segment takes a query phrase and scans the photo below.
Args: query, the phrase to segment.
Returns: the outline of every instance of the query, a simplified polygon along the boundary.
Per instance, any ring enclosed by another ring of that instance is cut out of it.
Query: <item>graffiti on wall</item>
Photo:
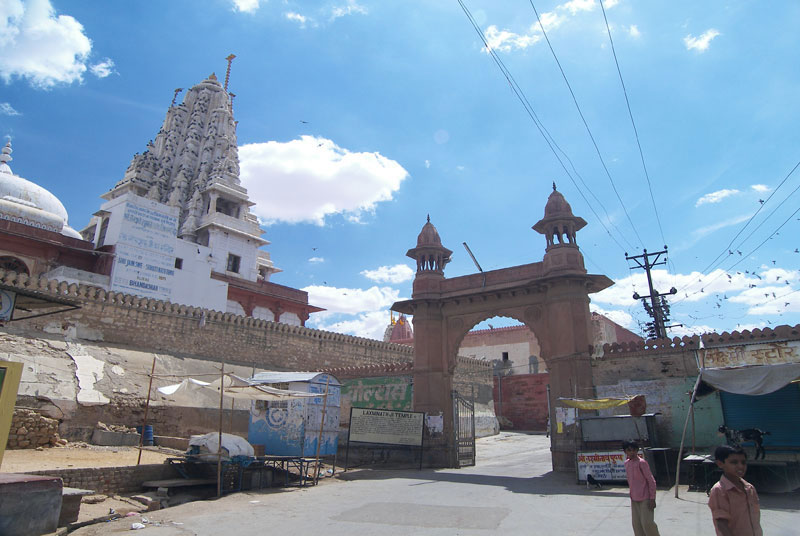
[[[412,395],[413,391],[410,376],[363,378],[344,381],[341,390],[341,414],[344,419],[349,416],[351,407],[376,409],[383,409],[399,411],[407,411],[412,409]]]

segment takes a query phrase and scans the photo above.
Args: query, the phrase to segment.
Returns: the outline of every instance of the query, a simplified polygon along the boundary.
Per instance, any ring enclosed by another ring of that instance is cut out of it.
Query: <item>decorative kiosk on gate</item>
[[[319,456],[335,455],[338,447],[341,384],[333,375],[316,372],[260,372],[248,380],[255,384],[270,385],[278,388],[311,393],[318,393],[322,396],[311,398],[291,399],[283,401],[252,401],[248,437],[249,443],[255,447],[262,446],[266,455],[307,457],[316,455],[319,444]],[[328,396],[323,396],[327,390]]]
[[[592,397],[591,344],[591,314],[589,310],[589,294],[601,291],[614,283],[606,276],[587,274],[575,233],[587,224],[583,219],[573,215],[570,205],[554,185],[541,219],[532,228],[546,237],[545,256],[540,262],[448,279],[444,277],[444,269],[453,252],[443,246],[437,230],[428,219],[418,237],[416,247],[409,250],[406,255],[416,261],[417,270],[413,285],[412,299],[394,303],[392,310],[413,316],[414,334],[414,410],[443,417],[443,433],[437,438],[426,439],[426,464],[436,467],[457,467],[456,435],[457,431],[453,409],[453,377],[458,349],[466,333],[481,321],[496,316],[511,317],[527,325],[536,335],[550,374],[551,397]],[[555,470],[575,471],[575,425],[551,436],[552,461]]]

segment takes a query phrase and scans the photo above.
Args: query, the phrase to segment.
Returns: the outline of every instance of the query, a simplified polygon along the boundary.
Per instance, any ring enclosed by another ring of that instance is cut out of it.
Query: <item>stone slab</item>
[[[38,536],[42,534],[54,532],[57,528],[62,502],[62,482],[60,478],[46,476],[11,473],[0,474],[0,533],[4,536]]]
[[[92,436],[92,444],[103,446],[138,446],[140,441],[140,434],[134,433],[130,433],[116,432],[98,429],[94,429]]]

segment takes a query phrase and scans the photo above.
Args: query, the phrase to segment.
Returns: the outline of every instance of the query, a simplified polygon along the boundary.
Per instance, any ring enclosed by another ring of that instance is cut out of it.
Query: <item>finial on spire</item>
[[[428,213],[427,218],[427,223],[430,223],[430,216]]]
[[[175,106],[176,100],[178,95],[182,90],[183,92],[183,88],[177,88],[174,90],[174,94],[171,106]]]
[[[224,90],[227,91],[228,87],[232,61],[237,57],[233,54],[230,54],[226,59],[228,63],[227,68],[224,84]]]
[[[553,191],[556,191],[556,184],[553,180],[552,187],[553,185]]]
[[[0,171],[5,173],[12,174],[12,171],[10,167],[7,163],[12,160],[10,153],[12,152],[11,145],[11,141],[9,140],[0,153]]]

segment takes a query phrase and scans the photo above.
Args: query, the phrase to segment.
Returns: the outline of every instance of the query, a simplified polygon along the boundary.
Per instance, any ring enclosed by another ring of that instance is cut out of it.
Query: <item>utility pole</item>
[[[665,244],[664,250],[649,254],[645,248],[642,255],[628,256],[626,251],[626,260],[632,260],[636,262],[637,267],[645,270],[650,294],[647,296],[641,296],[637,293],[633,293],[633,298],[637,300],[641,299],[644,307],[648,314],[653,318],[653,322],[647,324],[648,328],[648,335],[654,338],[667,338],[666,327],[666,323],[669,319],[669,306],[664,296],[677,294],[677,289],[672,287],[668,293],[660,293],[654,289],[651,274],[651,269],[655,266],[666,264],[667,247]],[[661,261],[661,255],[665,257]],[[650,301],[649,305],[647,302],[648,298]]]

